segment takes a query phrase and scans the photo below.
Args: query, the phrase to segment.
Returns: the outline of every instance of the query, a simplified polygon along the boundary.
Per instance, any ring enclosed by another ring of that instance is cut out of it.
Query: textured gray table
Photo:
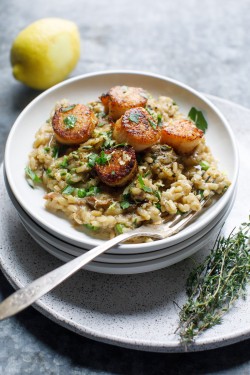
[[[81,59],[72,76],[92,71],[117,68],[143,70],[163,74],[184,82],[198,90],[222,97],[248,107],[250,102],[250,94],[248,78],[250,74],[250,35],[248,31],[250,22],[250,1],[244,0],[237,2],[230,0],[220,5],[216,0],[205,0],[201,2],[197,0],[155,1],[142,0],[78,1],[33,1],[23,0],[18,2],[2,0],[0,6],[1,21],[0,26],[0,65],[1,81],[0,104],[1,108],[0,125],[0,157],[2,161],[5,142],[13,121],[21,111],[38,93],[23,86],[12,78],[9,60],[9,52],[12,41],[19,31],[28,24],[41,17],[56,16],[74,20],[79,26],[83,44]],[[1,322],[0,337],[0,373],[9,374],[176,374],[250,374],[250,361],[249,340],[232,346],[203,353],[185,354],[162,354],[138,352],[98,343],[78,336],[53,323],[31,308],[14,318]],[[6,297],[13,291],[4,277],[0,274],[0,300]],[[227,109],[227,104],[221,102],[221,108]]]

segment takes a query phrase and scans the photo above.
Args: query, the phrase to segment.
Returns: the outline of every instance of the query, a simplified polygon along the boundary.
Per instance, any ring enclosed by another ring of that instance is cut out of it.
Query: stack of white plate
[[[81,76],[64,82],[46,91],[29,104],[16,121],[9,135],[6,147],[5,160],[5,182],[8,193],[18,213],[23,224],[32,237],[46,250],[63,261],[67,261],[102,243],[102,240],[91,237],[72,226],[70,222],[62,216],[57,215],[45,210],[43,196],[45,191],[41,188],[31,189],[25,180],[24,171],[36,132],[39,128],[55,103],[63,98],[67,98],[71,102],[86,102],[95,100],[101,93],[116,85],[123,85],[143,87],[154,95],[166,95],[172,97],[178,104],[182,112],[187,113],[190,108],[194,106],[205,112],[209,127],[205,137],[214,155],[219,161],[219,168],[226,172],[232,184],[222,197],[208,208],[203,210],[198,218],[186,228],[179,233],[167,239],[140,244],[122,245],[113,248],[90,263],[84,268],[96,272],[120,274],[130,274],[151,271],[171,265],[191,255],[208,243],[217,234],[231,210],[234,201],[239,164],[235,140],[229,125],[219,111],[204,97],[185,85],[167,78],[145,73],[119,71],[119,72],[104,72]]]

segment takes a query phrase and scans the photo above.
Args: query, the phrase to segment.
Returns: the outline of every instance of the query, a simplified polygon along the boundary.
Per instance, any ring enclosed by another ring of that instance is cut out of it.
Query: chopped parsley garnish
[[[43,182],[41,180],[34,171],[31,171],[33,170],[29,167],[26,167],[25,169],[26,175],[34,182],[39,183]]]
[[[156,204],[155,202],[155,206],[160,212],[161,210],[161,205],[158,201]]]
[[[107,131],[109,132],[104,132],[99,134],[102,135],[104,139],[104,142],[102,146],[104,148],[110,148],[115,145],[115,140],[114,140],[110,137],[112,137],[112,131]]]
[[[153,129],[156,130],[157,126],[157,124],[153,121],[150,119],[148,119],[149,122]]]
[[[100,188],[96,186],[92,186],[88,188],[86,194],[86,196],[91,196],[95,195],[100,192]]]
[[[50,147],[44,147],[44,150],[47,154],[50,150]]]
[[[93,153],[89,155],[88,158],[88,165],[90,168],[94,167],[94,166],[96,162],[97,157],[98,159],[98,155]]]
[[[65,155],[61,164],[60,163],[60,167],[65,168],[67,168],[68,164],[68,157]]]
[[[85,149],[91,149],[94,147],[90,145],[85,145],[80,148]]]
[[[151,193],[152,191],[152,189],[150,187],[146,186],[144,181],[142,175],[139,175],[138,177],[138,181],[142,190],[146,192]]]
[[[150,187],[146,186],[142,187],[142,189],[146,192],[151,193],[152,191],[152,189]]]
[[[67,177],[66,175],[66,180],[67,184],[71,185],[76,183],[76,181],[74,181],[70,178],[73,176],[69,173],[66,173]]]
[[[117,144],[113,146],[113,148],[117,148],[126,146],[128,144],[126,143],[119,143],[121,144]]]
[[[64,194],[69,195],[72,194],[74,192],[75,188],[69,185],[68,185],[61,191],[63,195]]]
[[[159,209],[161,212],[161,202],[160,204],[161,198],[161,194],[159,190],[154,190],[153,192],[156,197],[157,197],[159,201],[156,203],[155,202],[155,207]]]
[[[71,129],[74,128],[75,125],[77,121],[77,117],[73,115],[68,115],[70,116],[65,117],[63,121],[66,126],[67,129]]]
[[[56,159],[58,158],[59,152],[59,147],[58,146],[54,146],[52,152],[52,157]]]
[[[82,188],[77,190],[77,194],[79,198],[82,198],[86,197],[86,189]]]
[[[158,115],[148,106],[145,108],[148,113],[152,116],[154,120],[157,120],[157,124],[156,122],[151,120],[152,119],[148,119],[148,120],[150,124],[154,130],[156,129],[159,123],[158,116]],[[161,118],[163,116],[160,115],[161,117],[160,116],[160,120],[161,122]]]
[[[206,161],[202,161],[198,164],[200,164],[202,170],[207,171],[210,167],[209,163]]]
[[[168,151],[172,150],[172,147],[167,145],[161,145],[161,150],[164,151]]]
[[[200,195],[202,199],[204,196],[204,190],[200,189],[197,190],[197,195]]]
[[[94,154],[94,153],[89,155],[88,158],[88,166],[90,167],[94,167],[95,164],[101,165],[105,165],[111,158],[112,156],[109,154],[107,154],[102,150],[100,154],[101,155]]]
[[[140,118],[140,114],[138,113],[132,113],[134,112],[130,113],[129,118],[129,120],[137,124],[139,123]]]
[[[184,212],[183,212],[178,209],[177,208],[176,214],[179,215],[184,215],[186,213]]]
[[[203,131],[205,134],[205,132],[207,129],[208,125],[206,120],[202,112],[202,111],[197,110],[195,107],[192,107],[189,112],[188,115],[188,116],[196,125],[196,127]]]
[[[123,201],[119,203],[121,204],[120,205],[122,209],[126,209],[130,207],[131,205],[131,203],[127,201]]]
[[[151,116],[153,112],[151,108],[152,107],[147,106],[145,108],[147,112],[148,112]]]
[[[131,188],[133,185],[131,184],[127,186],[124,190],[122,196],[123,194],[123,199],[125,200],[130,198],[130,192]]]
[[[83,198],[89,196],[94,196],[98,193],[100,192],[100,188],[95,186],[92,186],[88,188],[81,188],[77,189],[77,194],[79,198]]]
[[[100,122],[96,125],[99,127],[103,127],[106,123],[104,122]]]
[[[93,231],[97,231],[99,228],[99,227],[91,225],[92,224],[84,224],[84,226],[88,229]]]
[[[68,107],[63,107],[61,108],[61,112],[64,112],[62,113],[67,112],[75,108],[76,105],[74,104],[75,105],[66,106]]]
[[[159,190],[154,190],[154,194],[158,199],[160,202],[161,198],[161,194]]]
[[[106,113],[104,112],[98,112],[100,113],[96,113],[96,115],[98,118],[102,118],[106,116]]]
[[[115,225],[115,230],[116,234],[122,234],[123,232],[124,224],[119,223]]]
[[[163,121],[163,117],[162,114],[158,113],[157,116],[157,125],[160,126],[161,126]]]
[[[100,165],[104,165],[111,159],[112,155],[108,154],[107,154],[102,150],[99,157],[96,159],[96,163]]]

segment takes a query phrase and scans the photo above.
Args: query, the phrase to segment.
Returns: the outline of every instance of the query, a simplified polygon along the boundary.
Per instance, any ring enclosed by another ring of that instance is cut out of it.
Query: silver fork
[[[72,275],[81,268],[106,251],[116,245],[134,237],[149,237],[157,239],[163,239],[169,237],[183,229],[192,219],[199,215],[200,211],[194,212],[191,211],[183,215],[179,214],[175,215],[173,219],[165,223],[157,225],[145,225],[125,233],[121,234],[106,242],[90,250],[84,254],[66,263],[41,277],[24,287],[18,290],[4,300],[0,305],[0,320],[2,320],[12,316],[29,306],[42,296],[47,293]],[[212,193],[201,201],[201,207],[204,207],[207,202],[211,199],[214,194]]]

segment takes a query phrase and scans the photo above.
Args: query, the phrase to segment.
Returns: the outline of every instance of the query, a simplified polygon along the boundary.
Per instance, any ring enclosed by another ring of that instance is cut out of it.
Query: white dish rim
[[[222,217],[227,210],[229,206],[232,207],[236,195],[237,189],[234,189],[234,192],[232,198],[225,206],[217,216],[214,221],[209,223],[206,227],[193,236],[183,241],[169,247],[156,250],[154,250],[151,252],[144,252],[139,250],[138,253],[125,253],[123,248],[117,252],[113,252],[112,249],[103,255],[102,260],[99,261],[105,263],[109,260],[112,264],[111,257],[112,256],[121,258],[119,257],[123,256],[125,258],[131,254],[133,258],[136,257],[145,256],[147,257],[151,255],[156,253],[161,254],[167,250],[169,250],[168,255],[172,254],[181,250],[184,247],[180,247],[188,242],[188,246],[195,243],[198,240],[214,227],[213,222],[218,222]],[[47,241],[51,245],[58,247],[62,251],[67,252],[62,248],[64,244],[73,248],[74,246],[66,241],[64,241],[60,238],[55,236],[48,232],[31,218],[22,207],[16,199],[12,192],[8,183],[7,177],[5,172],[4,163],[3,166],[3,175],[6,189],[10,198],[20,217],[29,228],[38,236]],[[72,252],[68,252],[69,255],[77,256],[81,255],[79,250],[82,250],[82,254],[89,250],[75,246],[76,247],[79,252],[77,255]],[[158,256],[157,254],[157,258],[164,255]],[[113,262],[116,263],[123,263],[121,262]]]
[[[169,255],[176,253],[184,249],[184,247],[177,248],[179,244],[185,245],[185,247],[193,245],[212,230],[219,221],[227,214],[228,210],[232,208],[235,199],[236,193],[235,189],[232,199],[221,211],[214,221],[209,223],[204,229],[200,231],[198,237],[197,234],[185,240],[181,243],[165,248],[146,253],[142,252],[134,254],[134,253],[131,254],[132,258],[139,259],[125,262],[125,258],[130,256],[129,254],[117,253],[105,253],[103,257],[100,256],[101,260],[98,261],[98,263],[112,263],[116,264],[125,263],[135,263],[163,257]],[[21,219],[26,229],[29,228],[29,232],[33,238],[37,236],[49,244],[70,255],[75,256],[81,255],[80,253],[77,255],[66,251],[62,248],[63,244],[67,245],[74,247],[74,246],[58,238],[47,232],[44,228],[40,227],[37,223],[30,218],[17,201],[14,196],[11,196],[11,192],[9,192],[9,196]],[[110,260],[111,256],[114,256],[114,258],[120,257],[124,258],[124,261],[120,262]],[[157,256],[149,259],[139,260],[140,257],[144,256],[148,257],[153,254],[157,254]],[[79,251],[82,250],[82,254],[88,251],[88,249],[78,248]],[[8,181],[5,180],[5,185],[8,192]],[[48,242],[48,236],[56,240],[52,242],[51,238]],[[32,235],[30,232],[32,230]],[[58,248],[58,244],[60,245]]]
[[[83,268],[88,271],[114,275],[131,275],[156,271],[173,265],[191,256],[197,252],[211,240],[211,235],[208,232],[197,241],[185,248],[171,254],[162,256],[162,257],[134,263],[105,263],[96,261],[92,261]],[[75,257],[59,249],[55,246],[49,244],[41,238],[33,235],[24,223],[22,223],[29,234],[42,248],[61,261],[66,262],[74,259]],[[216,231],[218,233],[226,219],[230,213],[233,205],[232,201],[224,216],[220,218],[218,222],[211,229],[213,236]],[[64,256],[66,260],[62,260]]]

